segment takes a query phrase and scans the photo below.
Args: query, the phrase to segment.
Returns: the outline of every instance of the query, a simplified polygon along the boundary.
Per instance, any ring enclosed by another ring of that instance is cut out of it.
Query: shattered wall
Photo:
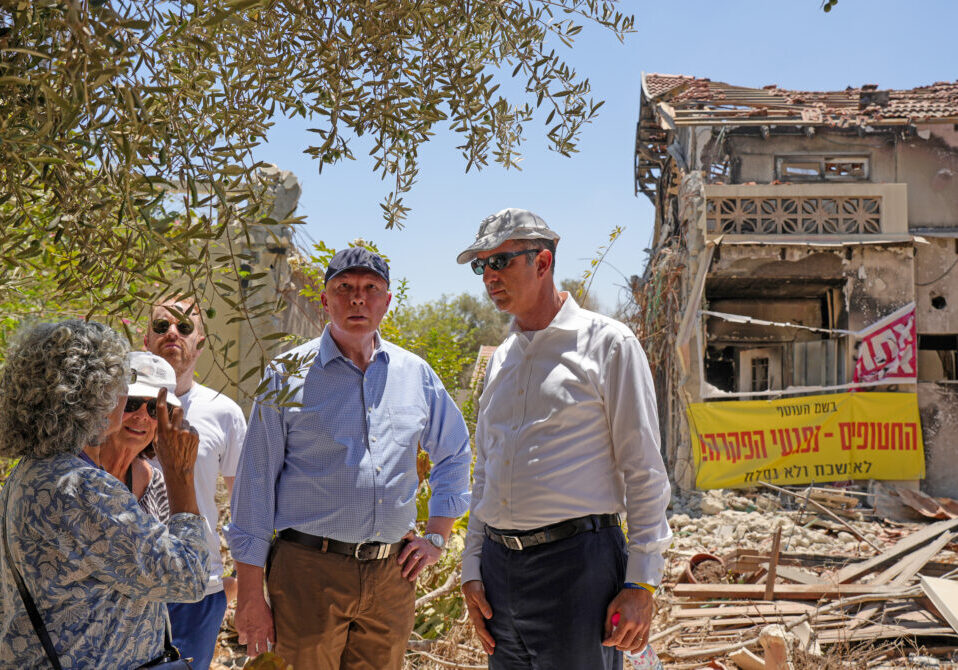
[[[917,325],[919,333],[938,334],[958,334],[958,266],[958,239],[929,237],[923,242],[915,245],[916,258],[915,289],[917,305]]]
[[[866,245],[845,248],[845,266],[852,278],[844,287],[849,330],[858,331],[872,324],[913,300],[915,295],[914,282],[914,261],[911,243],[896,245]]]
[[[926,462],[926,477],[921,486],[922,490],[931,495],[938,497],[958,498],[958,459],[955,454],[958,449],[958,386],[952,384],[918,383],[918,396]]]

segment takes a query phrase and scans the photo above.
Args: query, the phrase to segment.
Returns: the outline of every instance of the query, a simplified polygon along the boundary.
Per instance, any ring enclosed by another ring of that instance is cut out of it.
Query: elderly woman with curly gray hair
[[[205,523],[196,505],[192,472],[197,450],[197,436],[182,424],[182,409],[167,413],[165,389],[158,394],[156,451],[166,476],[171,516],[167,526],[143,511],[124,484],[96,465],[96,446],[120,427],[130,373],[127,361],[128,345],[117,333],[101,324],[76,320],[35,326],[24,333],[8,354],[0,379],[0,456],[21,459],[0,493],[4,550],[0,555],[0,667],[58,667],[132,669],[148,664],[164,654],[167,602],[202,599],[211,564],[204,536]],[[45,648],[20,587],[30,596],[53,649]]]

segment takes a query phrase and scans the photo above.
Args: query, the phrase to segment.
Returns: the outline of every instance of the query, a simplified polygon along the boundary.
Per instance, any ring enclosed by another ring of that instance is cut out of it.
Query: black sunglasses
[[[175,326],[179,334],[185,336],[189,336],[195,329],[194,324],[189,321],[178,321],[174,322],[164,318],[159,318],[152,321],[151,327],[154,333],[162,335],[166,333],[171,326]]]
[[[127,397],[126,404],[124,410],[125,413],[133,413],[139,410],[142,405],[146,402],[147,413],[150,418],[156,419],[157,415],[157,398],[131,397]]]
[[[132,413],[137,411],[145,402],[148,416],[153,419],[157,418],[157,398],[133,397],[128,397],[126,403],[124,410],[125,413]],[[167,405],[167,411],[171,418],[174,409],[174,405]]]
[[[472,260],[471,265],[473,271],[476,275],[480,275],[484,274],[485,268],[487,266],[494,271],[500,271],[506,268],[514,257],[529,254],[538,254],[543,249],[528,249],[512,252],[505,252],[492,255],[484,259],[477,259]]]

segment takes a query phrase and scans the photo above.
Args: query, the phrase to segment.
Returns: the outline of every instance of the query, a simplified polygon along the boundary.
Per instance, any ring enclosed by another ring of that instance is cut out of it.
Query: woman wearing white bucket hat
[[[161,388],[167,388],[167,403],[171,412],[173,407],[181,405],[175,394],[176,376],[170,364],[154,353],[137,351],[128,353],[128,361],[135,381],[129,385],[120,429],[109,437],[99,448],[99,463],[101,467],[124,483],[134,495],[142,509],[164,523],[169,520],[170,513],[165,481],[161,470],[146,459],[153,456],[152,445],[157,431],[156,400]]]
[[[167,417],[166,389],[157,396],[157,451],[166,473],[171,513],[168,525],[145,513],[117,479],[81,458],[85,445],[98,444],[120,427],[130,378],[127,341],[109,327],[93,322],[74,320],[26,327],[8,352],[0,373],[0,456],[20,459],[0,491],[0,594],[0,667],[133,670],[178,657],[170,643],[166,620],[166,602],[201,598],[209,578],[210,559],[205,540],[205,521],[198,513],[192,475],[199,437],[182,423],[181,409]]]

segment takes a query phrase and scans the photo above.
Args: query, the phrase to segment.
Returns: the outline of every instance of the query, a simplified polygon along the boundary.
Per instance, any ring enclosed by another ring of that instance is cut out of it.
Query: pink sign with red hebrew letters
[[[917,340],[915,320],[915,303],[911,302],[888,316],[856,334],[860,341],[858,358],[854,374],[854,383],[901,381],[905,383],[916,381]]]

